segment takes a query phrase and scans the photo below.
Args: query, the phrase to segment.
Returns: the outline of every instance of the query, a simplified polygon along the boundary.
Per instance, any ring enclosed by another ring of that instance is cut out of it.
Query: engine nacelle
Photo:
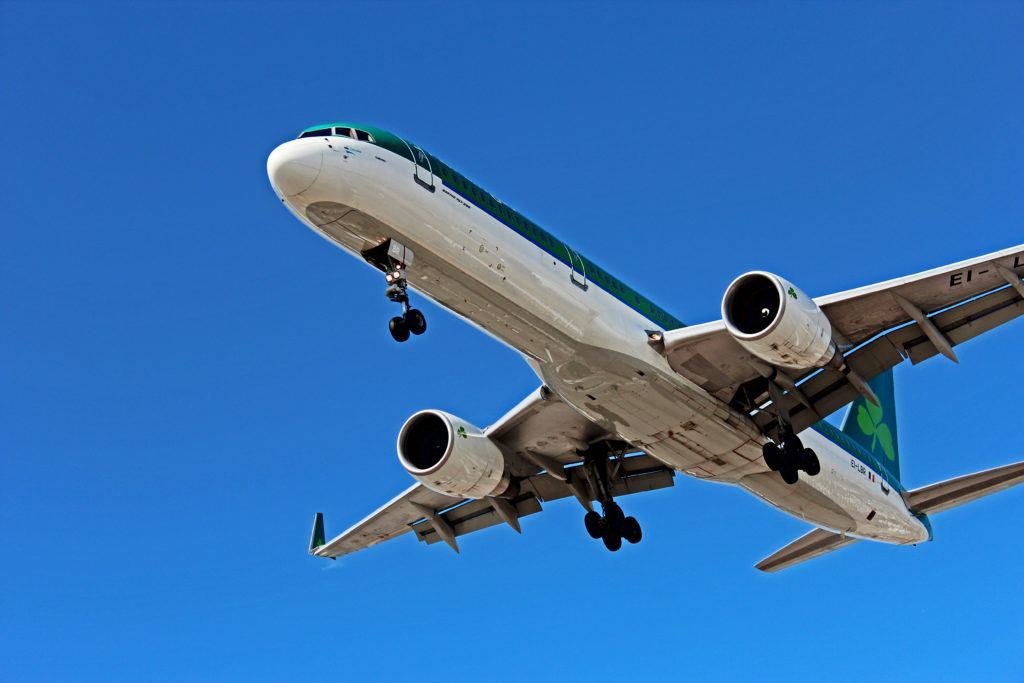
[[[790,282],[772,273],[756,271],[739,276],[728,288],[722,302],[722,315],[728,331],[743,347],[759,358],[773,365],[794,369],[805,370],[824,366],[835,356],[836,348],[829,319],[811,298]]]
[[[398,456],[403,467],[418,481],[433,490],[450,496],[472,498],[501,495],[509,488],[510,478],[506,471],[505,458],[500,448],[478,428],[457,417],[438,410],[424,410],[415,414],[406,421],[399,434],[397,445]]]

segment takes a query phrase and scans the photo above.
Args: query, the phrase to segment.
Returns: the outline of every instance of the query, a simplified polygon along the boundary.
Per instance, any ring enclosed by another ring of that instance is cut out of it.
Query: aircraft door
[[[569,261],[571,269],[570,276],[571,281],[577,286],[584,290],[588,289],[586,270],[585,265],[578,253],[565,244],[566,249],[569,257]]]
[[[412,145],[413,153],[416,160],[414,167],[414,178],[418,184],[431,192],[435,192],[434,176],[431,162],[429,158],[423,150],[417,146]]]
[[[403,141],[406,145],[414,159],[413,172],[415,182],[422,187],[431,192],[436,190],[432,165],[429,157],[420,147],[411,144],[403,139]]]

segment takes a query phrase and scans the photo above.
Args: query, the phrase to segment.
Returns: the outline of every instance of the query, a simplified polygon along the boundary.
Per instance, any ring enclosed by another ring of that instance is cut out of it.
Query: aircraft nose
[[[272,151],[267,161],[267,170],[270,181],[279,195],[287,197],[301,193],[311,187],[319,176],[323,162],[323,146],[319,140],[306,139],[290,141],[279,146]]]

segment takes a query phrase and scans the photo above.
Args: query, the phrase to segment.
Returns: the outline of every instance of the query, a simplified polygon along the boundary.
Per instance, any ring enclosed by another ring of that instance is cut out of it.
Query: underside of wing
[[[853,401],[861,393],[850,376],[866,381],[908,359],[915,364],[940,353],[957,360],[951,348],[1024,314],[1024,246],[1020,246],[915,275],[815,299],[831,324],[834,339],[844,356],[844,369],[766,370],[765,362],[740,345],[722,321],[667,331],[663,340],[666,357],[674,370],[740,411],[750,414],[764,433],[776,437],[778,406],[773,405],[768,375],[774,372],[775,382],[786,389],[783,397],[794,431],[799,432]]]
[[[415,484],[357,524],[332,540],[318,547],[312,547],[310,553],[320,557],[336,558],[399,536],[409,531],[414,523],[425,517],[418,505],[430,509],[444,509],[456,504],[462,500],[432,491],[421,484]]]
[[[799,538],[756,564],[756,568],[765,572],[771,573],[820,556],[835,550],[856,543],[859,539],[839,534],[818,528]]]
[[[440,522],[456,537],[502,523],[507,523],[519,532],[518,518],[542,511],[542,503],[574,496],[588,508],[597,498],[580,465],[565,469],[566,482],[547,474],[537,474],[521,481],[519,495],[510,500],[490,497],[465,502],[439,513]],[[668,487],[674,484],[674,471],[651,456],[641,454],[619,458],[613,466],[613,475],[610,479],[610,494],[616,497]],[[429,544],[447,539],[439,532],[437,520],[425,519],[412,526],[418,539]]]
[[[587,508],[598,498],[578,452],[597,442],[612,446],[606,482],[612,495],[617,496],[673,486],[674,471],[652,457],[635,451],[628,444],[612,441],[612,436],[561,401],[542,386],[482,433],[502,448],[515,483],[499,497],[461,498],[443,494],[417,483],[363,520],[329,542],[323,543],[322,518],[318,515],[310,550],[316,556],[335,558],[399,536],[412,530],[418,539],[427,543],[444,541],[458,552],[457,537],[504,522],[520,532],[519,518],[541,511],[543,502],[574,496]]]

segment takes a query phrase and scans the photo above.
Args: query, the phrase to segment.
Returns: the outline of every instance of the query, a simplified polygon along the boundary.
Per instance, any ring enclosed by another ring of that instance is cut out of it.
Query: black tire
[[[798,472],[795,467],[787,466],[780,469],[780,473],[784,482],[790,485],[797,483],[798,479]]]
[[[602,506],[607,523],[616,526],[624,519],[624,514],[619,506],[613,502],[609,502],[608,504]]]
[[[617,530],[612,525],[608,524],[605,528],[602,538],[605,547],[610,551],[614,552],[620,549],[622,545],[622,539]]]
[[[405,320],[405,325],[412,334],[417,335],[423,334],[426,330],[426,320],[422,313],[417,309],[411,309],[406,313]]]
[[[634,517],[630,516],[625,518],[621,525],[622,537],[631,544],[637,544],[642,538],[642,533],[641,528],[638,522]]]
[[[794,463],[799,463],[801,454],[804,449],[802,443],[798,437],[794,436],[791,436],[783,442],[782,447],[785,457]]]
[[[782,458],[781,456],[779,447],[773,442],[768,442],[763,445],[762,450],[763,459],[770,470],[775,471],[779,470]]]
[[[592,538],[597,539],[602,537],[604,529],[604,525],[600,514],[595,511],[590,511],[586,513],[584,520],[585,526],[588,533]]]
[[[403,318],[396,316],[389,321],[389,330],[393,338],[398,342],[403,342],[408,340],[410,332]]]
[[[815,476],[820,473],[820,463],[815,453],[812,449],[804,448],[801,454],[801,468],[810,476]]]

